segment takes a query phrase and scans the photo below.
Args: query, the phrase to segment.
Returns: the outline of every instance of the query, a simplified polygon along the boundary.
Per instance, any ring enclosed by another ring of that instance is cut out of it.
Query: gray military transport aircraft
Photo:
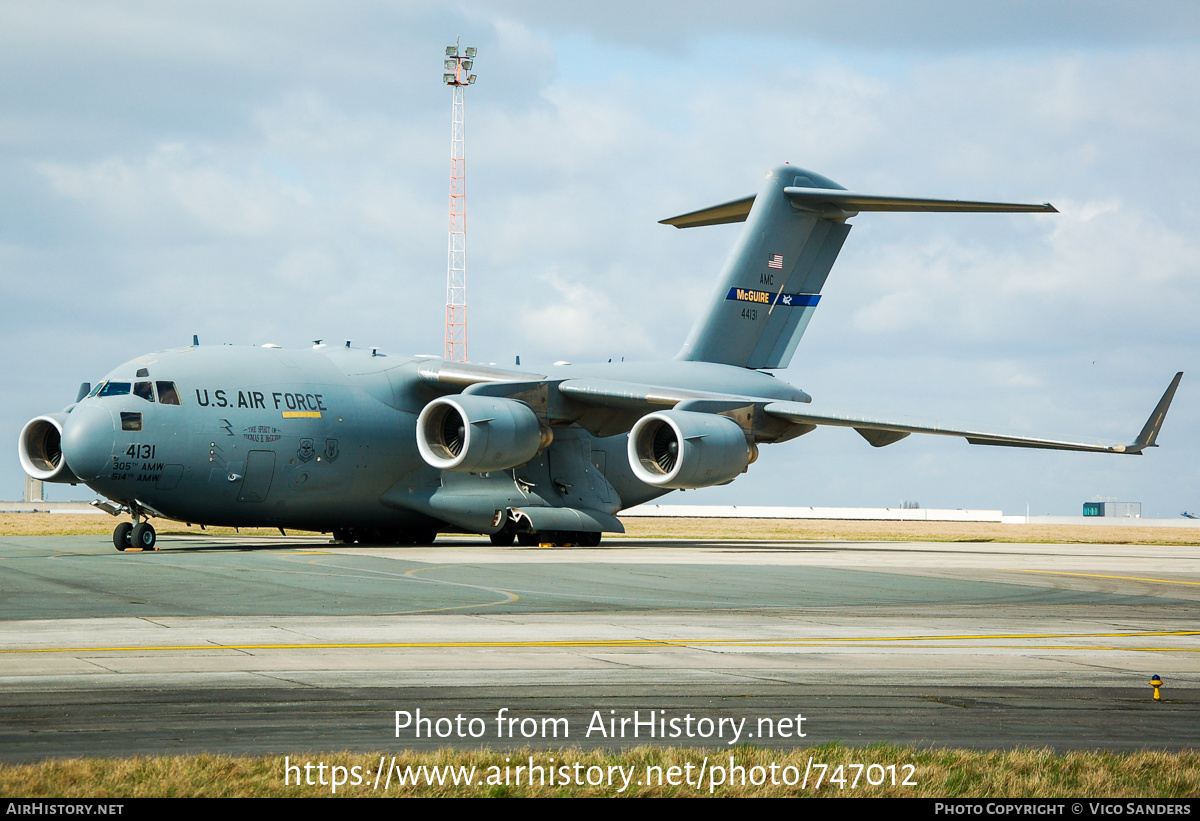
[[[554,367],[541,373],[318,344],[308,351],[263,347],[193,346],[148,354],[119,366],[94,387],[83,384],[74,405],[27,422],[19,437],[19,456],[26,473],[43,481],[85,484],[110,501],[97,504],[112,514],[131,513],[135,523],[115,527],[115,548],[156,549],[156,534],[147,517],[163,517],[198,524],[292,528],[329,532],[339,541],[428,545],[441,532],[485,533],[496,545],[542,543],[596,545],[604,532],[624,532],[615,513],[672,491],[729,483],[755,461],[759,445],[790,440],[824,425],[851,427],[877,448],[917,433],[964,437],[969,443],[1139,455],[1154,443],[1182,374],[1177,374],[1138,436],[1128,445],[1051,440],[816,412],[809,395],[767,372],[787,367],[820,299],[821,289],[851,227],[846,220],[865,211],[1056,212],[1052,206],[893,197],[854,193],[818,174],[785,164],[770,173],[758,194],[665,220],[678,228],[746,221],[704,312],[673,361]]]

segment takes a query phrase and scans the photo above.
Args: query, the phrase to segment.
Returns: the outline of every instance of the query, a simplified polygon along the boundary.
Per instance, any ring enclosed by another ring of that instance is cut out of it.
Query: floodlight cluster
[[[443,82],[448,85],[461,86],[472,84],[476,81],[477,75],[470,74],[477,51],[476,47],[467,47],[462,55],[459,55],[459,45],[446,46],[444,66]]]

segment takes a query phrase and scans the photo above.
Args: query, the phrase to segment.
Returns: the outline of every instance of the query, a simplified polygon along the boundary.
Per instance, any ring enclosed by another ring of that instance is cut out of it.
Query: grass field
[[[1046,543],[1092,543],[1146,545],[1200,545],[1200,528],[1147,527],[935,522],[901,522],[830,520],[734,519],[632,517],[623,520],[627,532],[624,537],[637,539],[658,538],[742,540],[821,540]],[[118,519],[104,515],[43,514],[0,514],[0,536],[57,535],[110,535]],[[183,534],[233,535],[233,528],[201,528],[178,522],[152,520],[160,537]],[[241,528],[240,533],[248,535],[279,535],[276,528]],[[289,535],[317,535],[303,531],[288,531]],[[607,540],[623,538],[616,535],[606,535]]]
[[[1064,798],[1193,798],[1200,794],[1200,752],[1141,752],[1129,753],[1075,752],[1056,754],[1044,749],[986,752],[877,745],[860,748],[831,744],[802,749],[778,750],[744,747],[705,750],[671,747],[641,747],[621,752],[571,750],[441,751],[428,753],[308,754],[289,755],[291,785],[285,784],[285,756],[235,757],[213,755],[53,761],[30,765],[0,765],[0,795],[33,798],[208,797],[307,797],[332,795],[333,766],[343,767],[336,795],[346,797],[387,796],[531,796],[727,797],[770,796],[981,798],[1029,797]],[[429,768],[465,768],[456,774],[471,777],[471,785],[458,784],[442,769],[443,784]],[[516,767],[531,764],[543,770],[529,786],[528,769],[518,775]],[[374,779],[382,759],[393,780]],[[295,785],[305,772],[315,785]]]

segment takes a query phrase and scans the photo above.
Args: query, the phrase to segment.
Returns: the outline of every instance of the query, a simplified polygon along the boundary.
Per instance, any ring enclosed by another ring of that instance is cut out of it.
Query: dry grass
[[[0,536],[110,535],[119,521],[132,521],[128,516],[115,517],[101,514],[9,513],[0,515]],[[239,531],[229,527],[208,527],[203,531],[197,526],[169,520],[153,519],[153,523],[159,536],[169,535],[233,535]],[[278,528],[241,528],[240,533],[244,535],[279,535]],[[310,531],[289,530],[287,534],[314,535]]]
[[[804,541],[809,540],[1048,543],[1159,545],[1200,545],[1200,528],[1101,526],[935,522],[896,522],[874,521],[634,517],[623,519],[629,539],[657,538]],[[43,514],[0,514],[0,536],[61,535],[110,535],[117,520],[104,515]],[[209,527],[205,530],[169,520],[154,520],[159,535],[235,535],[234,528]],[[276,528],[240,528],[241,535],[279,535]],[[288,535],[315,535],[308,531],[288,530]]]
[[[691,539],[905,541],[1041,543],[1082,543],[1166,545],[1200,545],[1200,528],[1148,527],[938,522],[897,522],[877,521],[629,517],[622,520],[630,538],[687,538]]]
[[[441,751],[427,753],[307,754],[287,757],[292,766],[313,763],[312,780],[321,778],[315,765],[324,762],[326,786],[295,785],[297,771],[292,772],[292,785],[284,784],[284,757],[189,756],[59,760],[30,765],[0,765],[0,794],[33,798],[214,797],[291,797],[332,795],[330,765],[342,766],[349,781],[358,766],[364,784],[339,786],[337,796],[697,796],[896,796],[944,798],[1062,797],[1193,798],[1200,794],[1200,752],[1140,752],[1128,753],[1076,752],[1057,754],[1045,749],[990,752],[945,749],[923,750],[886,745],[857,748],[833,744],[804,749],[775,750],[747,747],[706,750],[664,747],[640,747],[622,752],[576,750]],[[382,754],[388,764],[393,754],[400,770],[410,767],[475,767],[475,783],[469,786],[448,783],[399,786],[396,775],[387,791],[382,777],[376,790],[373,779]],[[614,773],[614,785],[563,784],[559,769],[556,784],[513,784],[517,765],[527,765],[530,758],[548,774],[551,767],[569,767],[572,782],[577,770],[586,781],[588,767],[634,769],[628,788],[621,792],[622,779]],[[878,786],[867,785],[865,771],[853,765],[893,766],[901,782],[911,762],[913,786],[891,785],[891,770],[872,770],[874,780],[886,781]],[[828,765],[824,785],[814,788],[819,768],[809,768],[809,760]],[[828,782],[841,765],[846,786]],[[784,785],[783,780],[801,781],[808,770],[808,787]],[[745,785],[730,765],[730,756],[745,773]],[[702,763],[707,773],[699,789],[695,785]],[[678,768],[675,787],[667,783],[672,767]],[[777,785],[771,785],[771,765],[775,765]],[[689,773],[692,785],[681,783]]]

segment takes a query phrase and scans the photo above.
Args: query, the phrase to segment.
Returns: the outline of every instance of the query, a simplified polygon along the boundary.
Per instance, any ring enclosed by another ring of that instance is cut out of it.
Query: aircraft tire
[[[489,536],[491,544],[495,546],[511,546],[514,542],[516,538],[515,532],[511,531],[502,530]]]
[[[528,531],[516,533],[516,541],[521,546],[538,546],[540,543],[540,535],[539,533]]]
[[[436,539],[438,534],[436,530],[421,530],[413,532],[413,544],[420,546],[426,546],[433,545]]]
[[[133,527],[131,537],[132,546],[137,547],[147,552],[156,550],[156,532],[151,524],[143,522]]]
[[[113,542],[117,551],[123,552],[133,545],[131,535],[133,528],[133,524],[129,522],[122,522],[115,527],[113,534]]]
[[[602,532],[583,532],[579,534],[578,544],[587,547],[596,547],[601,543],[602,537]]]

